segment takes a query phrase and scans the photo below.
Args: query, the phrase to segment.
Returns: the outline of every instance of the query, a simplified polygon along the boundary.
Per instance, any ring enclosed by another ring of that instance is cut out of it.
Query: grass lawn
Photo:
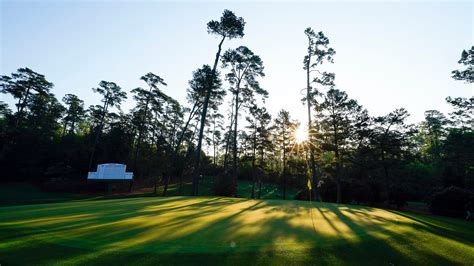
[[[76,200],[68,202],[0,207],[0,265],[70,264],[75,265],[118,265],[129,264],[150,265],[163,264],[224,265],[261,264],[284,265],[298,264],[393,265],[442,265],[457,264],[474,265],[474,223],[439,217],[407,214],[366,207],[320,203],[274,200],[256,200],[214,197],[192,197],[176,196],[97,200]],[[311,218],[310,209],[314,220],[314,226]]]
[[[50,193],[41,191],[39,188],[26,183],[0,183],[0,206],[19,205],[27,204],[44,203],[48,203],[61,202],[68,201],[76,199],[85,198],[85,196],[68,193]]]
[[[262,188],[261,199],[283,199],[283,190],[281,186],[276,184],[266,183],[262,183]],[[210,196],[214,194],[212,190],[214,183],[213,177],[209,176],[205,176],[201,178],[199,186],[199,195]],[[245,180],[238,180],[237,192],[237,196],[243,198],[250,198],[252,193],[252,182]],[[181,195],[191,195],[192,182],[184,182],[181,191]],[[175,196],[180,195],[179,188],[179,184],[171,184],[168,189],[168,195]],[[286,199],[293,199],[297,193],[296,189],[292,187],[287,187],[287,192]],[[259,187],[257,183],[255,185],[255,193],[258,194]],[[158,195],[162,193],[163,186],[160,186]]]

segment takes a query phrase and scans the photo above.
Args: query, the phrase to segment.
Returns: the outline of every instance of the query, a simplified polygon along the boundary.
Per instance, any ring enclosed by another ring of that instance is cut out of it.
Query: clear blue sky
[[[159,75],[169,84],[164,91],[184,104],[186,87],[192,71],[204,64],[212,64],[218,40],[206,33],[206,23],[212,19],[218,19],[224,9],[230,9],[246,20],[245,38],[224,43],[225,49],[246,45],[264,60],[266,76],[261,83],[271,94],[266,107],[274,114],[281,108],[289,109],[294,118],[305,121],[304,108],[300,101],[300,90],[305,87],[305,74],[302,68],[302,62],[306,47],[304,29],[309,26],[324,31],[336,51],[335,64],[326,69],[336,73],[336,85],[366,107],[372,115],[382,115],[398,107],[405,107],[411,114],[410,122],[421,121],[425,110],[437,109],[447,113],[450,109],[443,99],[448,96],[468,97],[474,95],[472,86],[451,79],[450,72],[455,69],[462,50],[474,44],[473,3],[469,1],[419,2],[353,2],[301,2],[297,3],[271,2],[250,3],[226,2],[201,3],[197,2],[182,2],[176,3],[149,1],[144,2],[82,1],[1,1],[1,74],[9,74],[18,68],[27,66],[42,74],[55,84],[54,93],[60,98],[67,93],[75,93],[89,105],[98,103],[100,98],[91,91],[101,80],[114,81],[127,91],[145,84],[138,78],[149,71]],[[133,104],[130,96],[122,108],[129,109]],[[0,95],[1,100],[14,103],[9,96]]]

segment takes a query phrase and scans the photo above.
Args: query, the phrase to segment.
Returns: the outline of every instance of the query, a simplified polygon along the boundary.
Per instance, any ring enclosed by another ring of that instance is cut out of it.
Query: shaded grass
[[[4,206],[19,205],[28,204],[51,203],[69,201],[76,199],[82,199],[87,197],[69,193],[53,193],[41,191],[38,187],[33,186],[27,183],[0,183],[0,206]]]
[[[276,184],[268,183],[262,183],[262,190],[261,199],[283,199],[283,194],[282,187]],[[214,195],[212,188],[214,184],[214,178],[210,176],[205,176],[200,179],[199,188],[199,195],[204,196],[210,196]],[[180,191],[179,184],[172,184],[169,186],[167,194],[171,196],[187,195],[191,194],[192,182],[185,182],[181,188],[181,193]],[[238,180],[237,193],[237,197],[250,198],[252,193],[252,182],[245,180]],[[291,187],[287,187],[287,192],[286,199],[293,199],[297,193],[296,189]],[[255,187],[255,193],[258,194],[258,185],[256,182]],[[163,188],[164,187],[160,187],[159,191],[160,196]]]
[[[158,187],[157,194],[150,192],[134,192],[130,194],[104,194],[105,192],[100,195],[75,194],[71,193],[46,192],[37,187],[27,183],[2,183],[0,186],[0,206],[26,205],[31,204],[54,203],[71,201],[72,200],[91,200],[114,199],[128,198],[147,197],[154,197],[162,194],[163,190],[163,186]],[[262,186],[262,199],[282,199],[282,191],[280,186],[274,184],[264,183]],[[192,186],[191,182],[184,182],[180,189],[179,184],[175,183],[169,185],[167,196],[173,196],[190,195]],[[210,196],[214,195],[213,190],[213,177],[206,176],[201,179],[199,189],[199,194],[203,196]],[[239,180],[237,197],[251,198],[251,190],[252,182]],[[297,191],[292,188],[287,188],[287,199],[293,199]],[[258,186],[256,186],[256,194],[258,191]]]
[[[275,200],[252,200],[216,197],[168,197],[164,198],[144,198],[78,201],[62,203],[4,207],[0,207],[0,263],[7,265],[51,264],[96,265],[132,263],[141,265],[170,264],[238,265],[242,264],[283,265],[301,264],[384,265],[411,265],[415,264],[432,265],[464,264],[471,265],[474,261],[474,224],[465,221],[439,217],[409,214],[359,206]],[[310,212],[315,224],[314,230]]]

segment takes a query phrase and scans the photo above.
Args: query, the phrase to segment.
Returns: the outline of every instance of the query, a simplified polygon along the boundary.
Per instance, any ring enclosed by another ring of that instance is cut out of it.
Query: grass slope
[[[213,197],[150,197],[106,200],[81,200],[59,203],[0,207],[0,265],[58,264],[75,265],[136,264],[140,265],[165,264],[221,265],[226,264],[266,264],[281,265],[304,264],[342,264],[411,265],[415,264],[432,265],[465,264],[471,266],[474,262],[474,224],[460,220],[429,216],[411,215],[372,208],[332,204],[274,200],[253,200]]]

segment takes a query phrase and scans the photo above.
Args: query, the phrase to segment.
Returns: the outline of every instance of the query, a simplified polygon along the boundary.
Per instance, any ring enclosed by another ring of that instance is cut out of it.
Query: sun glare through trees
[[[298,126],[298,127],[295,132],[295,136],[294,136],[297,143],[302,143],[308,140],[308,132],[307,128],[306,128],[302,126]]]

